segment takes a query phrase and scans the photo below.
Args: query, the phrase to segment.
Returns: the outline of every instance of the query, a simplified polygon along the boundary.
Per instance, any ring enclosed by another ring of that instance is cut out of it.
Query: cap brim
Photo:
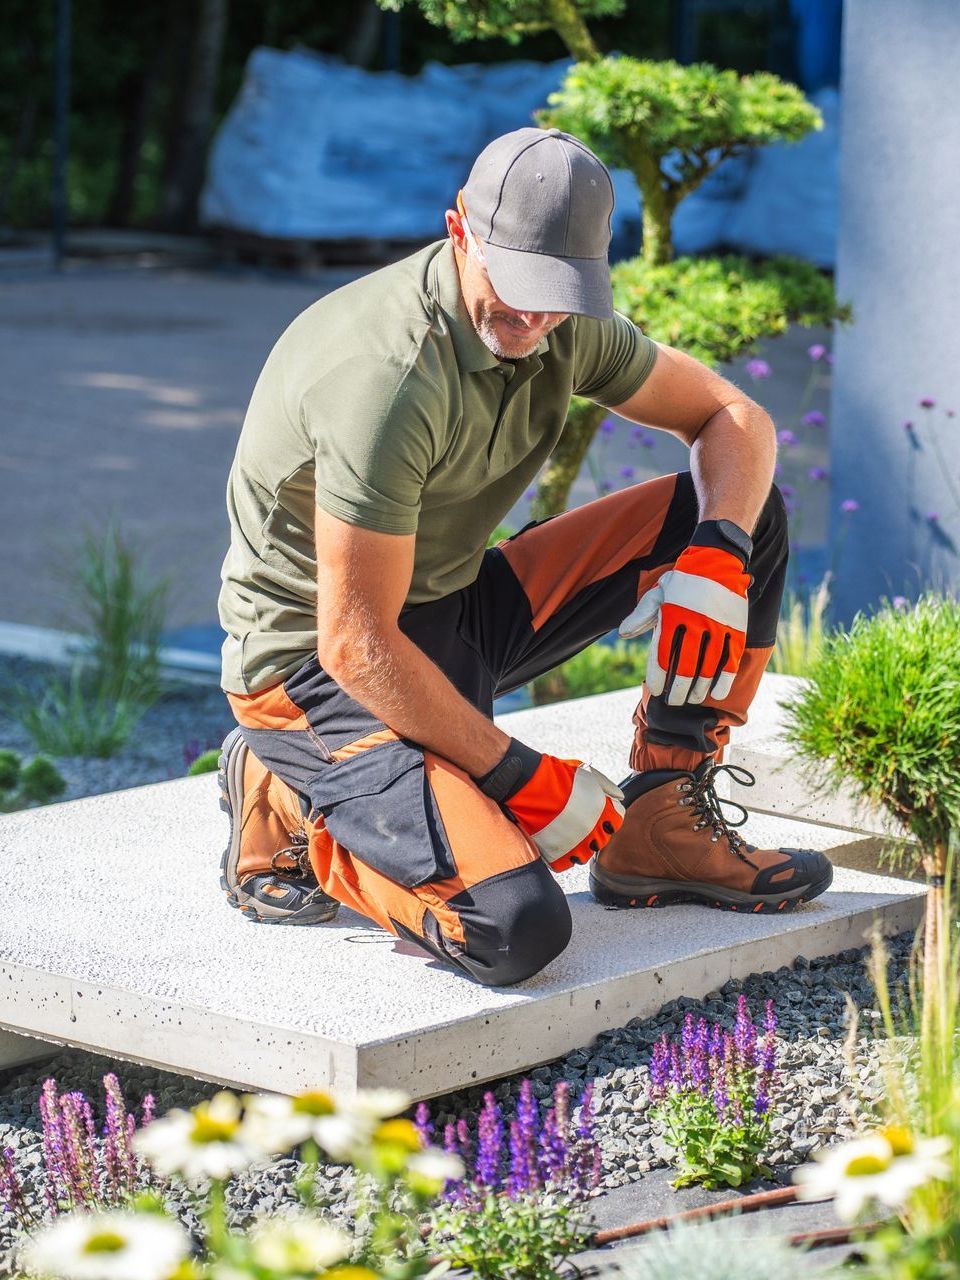
[[[511,308],[522,311],[551,312],[588,315],[600,319],[610,319],[614,313],[608,258],[563,258],[509,248],[482,242],[488,275],[498,297]]]

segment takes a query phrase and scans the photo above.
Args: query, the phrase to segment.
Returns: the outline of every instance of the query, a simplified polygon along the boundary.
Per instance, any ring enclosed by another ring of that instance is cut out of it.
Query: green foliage
[[[67,678],[51,678],[39,699],[21,695],[16,711],[20,720],[39,748],[57,755],[78,754],[105,758],[115,753],[161,692],[159,652],[168,584],[144,580],[132,550],[115,527],[109,526],[100,540],[88,532],[82,543],[78,565],[67,581],[77,618],[86,629],[86,644]]]
[[[382,8],[396,11],[415,2],[429,22],[436,26],[445,28],[456,41],[499,37],[516,45],[524,35],[551,28],[555,23],[558,9],[568,9],[581,18],[613,16],[623,12],[626,0],[569,0],[558,5],[555,0],[377,0]]]
[[[554,670],[534,678],[530,686],[532,699],[535,705],[577,698],[622,688],[639,687],[644,680],[647,657],[647,641],[619,641],[611,645],[597,642],[572,657]]]
[[[786,591],[783,601],[774,651],[768,667],[772,672],[795,676],[807,676],[821,653],[827,631],[826,615],[830,596],[830,577],[829,572],[812,592]]]
[[[808,686],[785,705],[786,729],[799,756],[821,768],[827,786],[850,782],[864,799],[889,811],[927,850],[947,844],[951,830],[960,830],[960,768],[957,763],[960,733],[960,602],[928,594],[908,611],[886,606],[872,617],[857,615],[849,631],[826,636],[822,654],[811,667]]]
[[[863,1280],[960,1280],[960,1220],[942,1222],[921,1233],[908,1233],[900,1225],[889,1224],[875,1237],[865,1242],[861,1247],[866,1263],[855,1272]]]
[[[653,1233],[633,1258],[628,1253],[618,1267],[624,1280],[679,1280],[694,1276],[699,1280],[794,1280],[801,1271],[801,1255],[781,1237],[766,1235],[746,1227],[735,1216],[706,1222],[676,1222],[666,1231]]]
[[[219,767],[220,749],[214,748],[203,752],[192,762],[187,771],[187,776],[195,776],[217,771]]]
[[[669,1095],[657,1106],[655,1114],[665,1125],[667,1140],[679,1154],[683,1166],[671,1185],[677,1188],[701,1185],[711,1190],[727,1186],[737,1187],[757,1176],[771,1176],[771,1171],[760,1162],[769,1135],[769,1114],[759,1117],[754,1116],[749,1105],[743,1107],[743,1123],[737,1124],[731,1120],[719,1121],[711,1098],[691,1089]]]
[[[820,114],[798,88],[767,72],[745,76],[704,63],[683,66],[671,60],[643,60],[631,57],[612,57],[590,64],[580,63],[571,68],[560,90],[549,97],[550,106],[538,116],[545,126],[557,127],[581,137],[609,166],[634,168],[638,146],[658,164],[670,155],[672,163],[659,175],[666,188],[688,194],[727,156],[777,141],[795,140],[824,125]]]
[[[499,542],[512,536],[517,531],[505,525],[500,524],[489,534],[486,545],[488,548],[493,547]]]
[[[586,1247],[591,1236],[582,1207],[564,1197],[545,1194],[528,1194],[512,1199],[506,1196],[489,1194],[478,1208],[441,1204],[434,1212],[434,1231],[432,1242],[438,1253],[454,1267],[471,1272],[482,1280],[554,1280],[563,1261]]]
[[[42,756],[37,756],[27,764],[23,764],[15,751],[0,751],[0,812],[12,812],[24,808],[48,803],[63,793],[66,788],[65,780],[50,760]]]
[[[835,319],[846,323],[853,317],[849,304],[838,305],[830,278],[812,264],[784,255],[756,261],[735,254],[709,258],[683,257],[658,265],[636,258],[619,262],[611,271],[615,307],[628,316],[652,339],[681,349],[712,367],[735,360],[760,340],[786,331],[791,323],[807,326],[830,326]]]

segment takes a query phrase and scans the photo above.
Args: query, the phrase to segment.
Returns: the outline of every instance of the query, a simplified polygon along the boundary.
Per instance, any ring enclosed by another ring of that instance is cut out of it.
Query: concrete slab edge
[[[48,662],[57,665],[67,665],[82,653],[87,642],[80,634],[23,624],[0,622],[0,654]],[[207,683],[219,683],[221,666],[219,656],[176,647],[164,647],[159,652],[161,666],[165,672]]]

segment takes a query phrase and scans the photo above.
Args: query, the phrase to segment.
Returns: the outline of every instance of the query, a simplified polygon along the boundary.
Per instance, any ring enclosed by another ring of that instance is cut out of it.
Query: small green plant
[[[486,545],[488,548],[493,547],[499,542],[512,536],[516,531],[508,526],[502,524],[498,524],[488,537]]]
[[[738,1186],[756,1176],[770,1176],[770,1170],[759,1161],[769,1134],[771,1103],[770,1092],[776,1069],[776,1019],[772,1003],[768,1000],[762,1036],[752,1021],[744,995],[739,997],[734,1030],[725,1032],[719,1024],[709,1025],[704,1017],[695,1022],[691,1013],[686,1016],[680,1046],[663,1036],[654,1047],[650,1062],[652,1114],[664,1127],[667,1141],[678,1154],[681,1169],[673,1184],[677,1188],[698,1184],[710,1188]]]
[[[768,668],[773,672],[795,676],[807,676],[820,656],[827,631],[827,613],[830,597],[830,576],[828,573],[811,593],[789,590],[785,593],[774,651]]]
[[[68,581],[77,622],[84,628],[85,643],[66,678],[52,678],[39,697],[20,696],[17,715],[39,748],[57,755],[111,756],[122,746],[141,717],[158,698],[161,690],[159,653],[168,583],[144,580],[132,549],[113,525],[99,538],[88,532],[82,543],[78,566]]]
[[[217,771],[219,767],[220,747],[201,752],[192,762],[187,770],[187,776],[196,776]]]
[[[618,689],[640,686],[645,678],[647,654],[647,641],[618,641],[613,644],[595,643],[569,659],[554,670],[534,678],[530,685],[532,700],[537,705],[582,697]]]
[[[25,765],[14,751],[4,750],[0,752],[0,812],[10,812],[32,806],[46,804],[63,794],[66,788],[66,782],[53,763],[44,756],[37,756]]]
[[[666,1230],[652,1235],[634,1257],[628,1254],[618,1266],[624,1280],[677,1280],[695,1276],[699,1280],[795,1280],[800,1271],[802,1254],[780,1237],[764,1235],[743,1225],[735,1216],[702,1223],[677,1221]],[[827,1280],[828,1272],[821,1272],[821,1280]]]
[[[492,1093],[487,1093],[475,1127],[464,1118],[445,1127],[444,1147],[462,1160],[469,1176],[447,1185],[442,1202],[432,1212],[432,1242],[440,1257],[454,1267],[467,1269],[482,1280],[554,1280],[563,1261],[587,1246],[590,1235],[581,1203],[599,1180],[600,1154],[593,1130],[592,1085],[585,1087],[576,1117],[572,1114],[570,1088],[565,1081],[558,1082],[542,1125],[530,1079],[522,1081],[515,1117],[509,1125],[509,1152],[505,1151],[503,1115]],[[427,1105],[418,1106],[416,1121],[423,1142],[432,1134]]]
[[[927,874],[926,963],[932,966],[928,985],[935,984],[947,851],[951,833],[960,827],[960,601],[929,593],[911,609],[885,605],[874,616],[857,615],[848,631],[826,636],[820,656],[810,668],[808,684],[784,705],[787,732],[799,757],[818,770],[818,782],[823,789],[850,783],[864,800],[885,810],[917,844],[902,843],[896,854],[902,860],[921,861]]]

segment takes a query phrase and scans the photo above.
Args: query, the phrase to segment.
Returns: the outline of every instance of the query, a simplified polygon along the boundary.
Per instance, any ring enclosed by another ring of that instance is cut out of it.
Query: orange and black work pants
[[[572,926],[564,895],[531,841],[461,768],[395,732],[349,695],[312,658],[283,683],[256,694],[229,697],[250,749],[276,781],[295,791],[306,820],[313,868],[324,892],[484,983],[505,986],[529,977],[564,950]],[[516,689],[612,631],[687,546],[699,518],[690,472],[652,479],[528,526],[486,552],[476,581],[444,598],[403,608],[398,624],[481,713],[492,718],[494,696]],[[786,515],[779,491],[773,487],[754,533],[747,646],[729,697],[697,706],[671,707],[644,687],[635,714],[631,768],[692,768],[708,754],[720,757],[732,726],[743,724],[774,643],[787,559]]]

